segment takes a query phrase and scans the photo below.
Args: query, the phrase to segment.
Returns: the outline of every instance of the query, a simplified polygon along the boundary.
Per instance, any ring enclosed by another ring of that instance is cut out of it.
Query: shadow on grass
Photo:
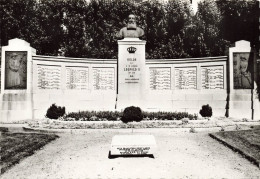
[[[217,140],[226,146],[239,153],[256,165],[260,168],[260,126],[254,126],[256,127],[251,127],[251,130],[232,131],[213,133],[214,134],[209,134],[210,136],[211,137]]]
[[[9,168],[18,163],[24,158],[34,154],[35,151],[40,149],[45,145],[51,141],[56,139],[58,136],[54,134],[50,134],[30,133],[17,133],[5,132],[1,132],[0,141],[0,149],[1,147],[0,154],[1,158],[0,162],[1,170],[1,174],[2,174],[8,170]]]

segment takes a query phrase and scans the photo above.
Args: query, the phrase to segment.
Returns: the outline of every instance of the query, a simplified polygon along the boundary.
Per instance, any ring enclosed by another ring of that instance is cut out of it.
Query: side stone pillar
[[[260,96],[257,92],[257,88],[260,89],[260,82],[259,84],[260,78],[259,80],[260,76],[260,62],[259,64],[260,60],[258,54],[257,56],[257,51],[255,51],[254,66],[254,83],[253,100],[253,119],[259,120],[260,118]],[[260,93],[260,90],[259,91]]]
[[[2,51],[1,60],[2,63],[1,68],[1,83],[0,106],[0,116],[1,122],[12,122],[22,120],[35,118],[33,116],[33,106],[32,87],[33,89],[32,81],[33,75],[32,66],[32,56],[36,54],[36,50],[31,47],[29,43],[23,40],[17,38],[9,40],[8,46],[2,47]]]
[[[235,47],[229,48],[229,87],[230,87],[229,92],[229,117],[241,118],[245,118],[252,119],[253,115],[254,108],[253,101],[254,75],[254,54],[251,49],[250,42],[242,40],[235,43]]]

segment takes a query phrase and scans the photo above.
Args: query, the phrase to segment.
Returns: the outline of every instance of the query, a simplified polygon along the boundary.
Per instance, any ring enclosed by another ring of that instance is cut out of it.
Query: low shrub
[[[134,121],[139,122],[143,119],[143,115],[142,111],[139,107],[131,106],[126,108],[125,107],[122,118],[121,117],[121,121],[125,123],[132,122]]]
[[[209,105],[208,103],[207,105],[203,105],[201,110],[200,111],[201,116],[204,117],[211,117],[212,115],[212,109]]]
[[[52,104],[48,109],[46,114],[46,118],[47,117],[51,119],[57,119],[62,116],[64,116],[65,112],[65,107],[56,106],[56,104]]]

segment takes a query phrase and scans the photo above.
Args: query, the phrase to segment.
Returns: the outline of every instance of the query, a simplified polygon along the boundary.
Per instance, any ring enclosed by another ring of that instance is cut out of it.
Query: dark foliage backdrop
[[[200,1],[198,8],[198,12],[194,16],[189,0],[178,0],[170,1],[165,4],[161,4],[155,1],[138,4],[131,1],[119,0],[115,0],[111,3],[105,3],[101,0],[93,0],[89,1],[83,0],[0,0],[1,9],[0,14],[1,40],[1,45],[7,45],[9,39],[16,38],[20,38],[29,42],[33,47],[37,49],[37,54],[46,55],[57,55],[59,49],[63,49],[65,56],[78,57],[101,58],[117,58],[117,38],[116,34],[121,28],[125,26],[127,16],[131,13],[138,15],[138,25],[145,30],[147,43],[146,50],[147,51],[146,58],[159,59],[212,56],[225,55],[225,48],[231,44],[238,40],[249,40],[253,46],[256,46],[258,41],[258,28],[259,6],[257,0],[219,0],[215,1],[211,0]]]

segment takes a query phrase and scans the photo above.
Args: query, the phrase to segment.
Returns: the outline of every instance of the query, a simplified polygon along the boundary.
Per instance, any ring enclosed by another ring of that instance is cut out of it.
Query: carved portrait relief
[[[250,89],[253,87],[252,83],[253,85],[252,74],[253,76],[252,63],[251,57],[252,53],[234,53],[233,56],[233,64],[234,82],[234,89]]]
[[[26,89],[27,79],[27,52],[23,51],[7,51],[5,55],[5,89]]]

